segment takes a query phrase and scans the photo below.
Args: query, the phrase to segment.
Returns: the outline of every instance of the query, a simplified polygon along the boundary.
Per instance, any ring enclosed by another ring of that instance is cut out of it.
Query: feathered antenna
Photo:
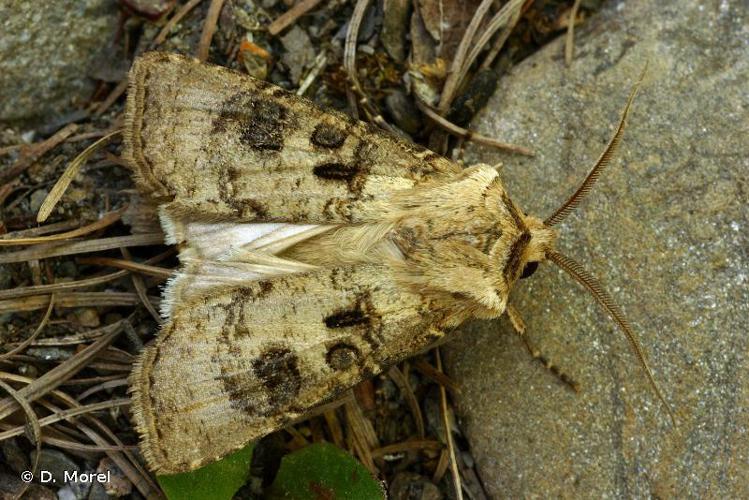
[[[649,382],[655,393],[666,409],[674,426],[676,425],[675,417],[669,405],[664,398],[655,381],[640,344],[629,323],[618,306],[595,278],[588,273],[582,266],[572,259],[552,250],[547,250],[546,257],[562,269],[576,281],[587,289],[595,299],[606,311],[609,315],[625,333],[641,365],[645,372]]]
[[[544,222],[545,225],[552,226],[564,220],[570,212],[576,208],[579,204],[591,190],[603,171],[611,161],[621,141],[625,127],[625,123],[629,113],[630,108],[646,73],[648,64],[646,64],[631,91],[615,133],[593,167],[577,190],[549,217]]]
[[[675,416],[658,387],[648,365],[643,351],[629,323],[618,306],[595,278],[585,271],[583,267],[572,259],[548,248],[546,252],[546,258],[554,263],[562,269],[576,281],[588,290],[595,299],[606,311],[613,320],[625,333],[644,371],[653,390],[666,409],[673,424],[676,424]],[[621,141],[629,111],[646,73],[648,64],[646,63],[637,81],[631,91],[615,133],[593,167],[577,190],[549,217],[544,221],[545,225],[552,226],[564,220],[580,203],[591,190],[605,168],[611,161]]]

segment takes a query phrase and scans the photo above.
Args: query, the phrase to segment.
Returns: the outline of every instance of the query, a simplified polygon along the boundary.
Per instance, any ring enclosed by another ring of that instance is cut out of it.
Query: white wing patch
[[[200,257],[207,259],[230,260],[228,256],[239,250],[256,251],[275,255],[300,242],[336,228],[336,225],[324,225],[277,223],[196,222],[172,217],[165,209],[160,212],[161,221],[166,233],[166,242],[172,244],[186,243],[188,247],[194,249]]]
[[[166,242],[181,245],[179,257],[182,267],[166,284],[161,310],[163,317],[169,318],[174,305],[195,294],[205,294],[209,288],[239,284],[295,273],[312,271],[318,267],[295,260],[282,258],[277,255],[290,247],[315,236],[335,229],[337,225],[326,225],[271,223],[196,222],[172,217],[166,210],[162,210],[160,216],[166,232]]]

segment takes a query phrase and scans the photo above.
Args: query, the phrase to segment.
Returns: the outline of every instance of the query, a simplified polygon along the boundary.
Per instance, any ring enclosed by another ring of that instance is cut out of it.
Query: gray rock
[[[475,147],[469,150],[467,160],[504,164],[502,178],[515,202],[526,212],[546,217],[576,188],[609,139],[632,83],[649,59],[648,75],[632,110],[620,153],[584,204],[561,225],[558,250],[576,259],[603,282],[636,328],[657,381],[677,414],[678,426],[673,429],[622,335],[588,295],[552,264],[543,264],[532,278],[520,282],[511,297],[526,321],[528,335],[541,351],[582,385],[582,394],[575,395],[529,357],[505,320],[469,324],[446,349],[449,373],[463,388],[457,407],[484,485],[493,497],[685,497],[748,498],[749,494],[749,259],[748,159],[749,37],[746,3],[740,0],[665,2],[632,0],[606,3],[602,12],[577,29],[576,58],[569,69],[563,64],[563,40],[558,40],[516,68],[472,125],[482,133],[533,148],[537,157],[525,159]]]
[[[25,485],[17,474],[8,474],[0,471],[0,498],[4,499],[7,498],[15,498]]]
[[[105,489],[102,483],[94,482],[91,486],[88,497],[88,500],[107,500],[111,498]]]
[[[96,472],[102,474],[109,473],[109,481],[104,484],[106,493],[117,498],[126,496],[131,494],[133,485],[123,471],[115,464],[113,460],[108,457],[104,457],[99,463]]]
[[[57,491],[58,500],[79,500],[76,494],[72,489],[71,485],[67,484],[61,488]]]
[[[402,130],[410,134],[415,134],[423,129],[423,123],[417,108],[404,92],[397,90],[385,96],[386,108],[397,126]]]
[[[113,0],[84,0],[73,2],[32,2],[1,0],[0,5],[0,122],[47,122],[79,107],[91,94],[94,83],[87,75],[103,47],[114,39],[118,20],[117,5]]]
[[[396,475],[392,481],[388,489],[389,497],[393,500],[442,500],[443,496],[438,487],[425,477],[415,473],[407,472],[401,472]]]
[[[313,45],[307,33],[301,28],[295,25],[280,39],[286,51],[282,57],[283,63],[288,67],[292,81],[295,83],[299,82],[306,67],[313,62],[315,55]]]
[[[53,490],[42,485],[32,484],[28,488],[23,496],[23,500],[58,500],[58,497]]]
[[[39,189],[31,193],[29,201],[29,211],[36,214],[49,193],[47,189]]]
[[[383,7],[383,24],[381,32],[381,40],[384,47],[392,58],[399,62],[405,61],[406,55],[406,37],[409,27],[409,15],[411,7],[411,2],[407,0],[384,0]]]
[[[11,438],[3,441],[0,446],[4,463],[14,472],[18,474],[22,472],[30,469],[30,463],[26,454],[19,446],[16,438]]]
[[[70,481],[65,487],[70,489],[72,493],[77,500],[85,500],[88,496],[92,486],[93,482],[85,481]],[[90,469],[82,469],[81,472],[87,474],[93,474],[93,471]]]
[[[81,469],[79,466],[64,453],[58,450],[48,449],[45,448],[41,450],[38,466],[38,471],[46,471],[50,473],[51,477],[59,484],[63,484],[66,472],[70,474]],[[32,450],[30,459],[33,464],[36,452]],[[34,478],[38,480],[40,476],[37,474]]]

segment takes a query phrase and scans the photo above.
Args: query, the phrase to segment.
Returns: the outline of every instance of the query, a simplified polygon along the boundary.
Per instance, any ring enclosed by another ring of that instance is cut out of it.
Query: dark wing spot
[[[314,145],[327,148],[335,149],[339,148],[344,144],[347,134],[342,130],[334,126],[324,122],[322,122],[316,126],[310,138],[310,142]]]
[[[222,369],[221,381],[226,394],[229,399],[230,406],[235,409],[246,413],[253,416],[257,411],[258,394],[257,387],[254,383],[255,379],[248,372],[228,373],[223,373],[226,371]]]
[[[361,310],[357,308],[357,309],[346,310],[335,313],[324,318],[324,323],[329,328],[344,328],[359,325],[368,325],[370,322],[370,318]]]
[[[264,297],[270,293],[273,289],[273,283],[270,281],[260,281],[259,283],[260,289],[259,293],[257,295],[258,299]]]
[[[332,369],[341,371],[349,368],[359,361],[361,355],[359,350],[354,346],[342,343],[340,343],[331,347],[326,354],[326,362]]]
[[[269,403],[272,408],[276,408],[293,400],[298,394],[302,383],[296,355],[286,348],[269,348],[256,359],[252,361],[253,372],[262,383],[266,390]]]
[[[253,149],[278,151],[283,148],[283,135],[289,116],[288,108],[279,103],[251,92],[240,92],[225,101],[218,116],[213,123],[213,133],[225,133],[234,130],[238,131],[240,142]]]
[[[255,99],[251,102],[252,110],[249,122],[243,127],[240,138],[243,144],[255,149],[280,151],[283,146],[283,140],[284,120],[288,112],[285,107],[273,101]]]
[[[359,172],[358,164],[347,164],[336,162],[329,162],[318,165],[313,168],[313,174],[318,177],[330,180],[339,180],[351,182]]]

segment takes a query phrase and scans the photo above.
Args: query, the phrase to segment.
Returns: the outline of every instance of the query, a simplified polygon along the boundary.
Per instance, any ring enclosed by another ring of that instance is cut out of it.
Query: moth
[[[179,246],[182,267],[166,286],[162,308],[166,321],[155,342],[145,348],[131,374],[132,414],[148,467],[159,473],[183,472],[202,466],[294,421],[353,385],[443,340],[450,330],[470,318],[496,318],[504,313],[513,284],[546,259],[558,265],[589,290],[626,333],[651,383],[655,386],[637,339],[615,303],[578,264],[554,250],[556,226],[586,195],[616,150],[636,88],[631,94],[614,137],[582,185],[554,214],[544,220],[524,213],[513,203],[495,168],[482,164],[465,168],[441,156],[337,112],[321,110],[312,103],[265,82],[181,56],[153,52],[138,58],[131,69],[126,109],[125,158],[133,168],[138,189],[160,204],[159,214],[168,242]]]

